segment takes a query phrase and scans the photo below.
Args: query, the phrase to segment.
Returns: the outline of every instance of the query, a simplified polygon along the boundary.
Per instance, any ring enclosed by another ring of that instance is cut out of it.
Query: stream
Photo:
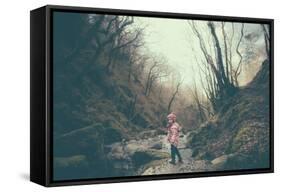
[[[196,160],[192,158],[192,149],[187,147],[187,138],[189,134],[182,135],[180,137],[180,142],[178,148],[182,156],[183,160],[182,164],[173,165],[169,163],[170,157],[170,145],[167,141],[166,135],[151,136],[147,138],[136,140],[132,140],[117,142],[107,146],[108,150],[108,157],[113,163],[115,169],[119,170],[120,174],[129,176],[134,175],[151,175],[164,174],[181,173],[194,172],[207,171],[211,169],[210,165],[207,161],[203,160]]]

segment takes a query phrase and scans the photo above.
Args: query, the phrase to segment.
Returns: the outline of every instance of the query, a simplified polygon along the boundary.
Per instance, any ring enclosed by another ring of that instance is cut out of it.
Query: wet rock
[[[211,161],[211,162],[214,168],[215,167],[216,169],[220,169],[223,168],[224,164],[227,162],[228,158],[228,156],[227,155],[223,155],[219,157],[218,157]]]
[[[158,149],[158,150],[162,149],[162,143],[155,143],[155,145],[154,143],[152,147],[151,145],[151,149]]]

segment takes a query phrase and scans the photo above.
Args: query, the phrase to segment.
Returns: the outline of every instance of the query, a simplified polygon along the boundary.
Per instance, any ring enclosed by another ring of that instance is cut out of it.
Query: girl
[[[178,161],[179,163],[183,163],[181,155],[177,147],[179,142],[179,136],[180,126],[176,121],[176,116],[174,112],[173,112],[167,116],[168,122],[167,129],[168,127],[168,135],[167,137],[168,141],[171,145],[171,161],[168,162],[174,165],[176,164],[175,161],[176,156],[178,157]]]

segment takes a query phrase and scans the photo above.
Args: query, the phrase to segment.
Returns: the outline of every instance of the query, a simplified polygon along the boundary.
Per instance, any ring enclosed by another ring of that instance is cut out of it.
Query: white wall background
[[[0,9],[0,94],[0,191],[16,190],[21,191],[93,191],[121,192],[156,191],[164,192],[169,191],[226,191],[230,192],[235,191],[264,191],[281,188],[281,159],[280,152],[281,136],[280,132],[281,118],[280,119],[281,111],[281,91],[277,84],[281,82],[281,75],[280,54],[281,25],[280,24],[281,15],[277,0],[257,0],[253,1],[237,0],[228,1],[222,0],[214,0],[210,1],[206,0],[173,0],[169,1],[159,0],[94,0],[90,1],[82,0],[78,1],[64,0],[57,1],[53,0],[27,0],[23,1],[9,0],[2,0]],[[45,5],[46,4],[55,4],[79,6],[99,7],[159,11],[177,12],[203,14],[211,14],[235,16],[256,17],[275,18],[275,115],[275,174],[266,174],[202,178],[129,183],[92,185],[54,188],[45,188],[33,183],[29,182],[29,10]]]

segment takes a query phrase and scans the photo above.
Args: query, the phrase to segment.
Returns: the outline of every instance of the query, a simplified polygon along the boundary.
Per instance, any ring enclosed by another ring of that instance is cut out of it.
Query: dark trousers
[[[179,151],[177,147],[171,144],[171,157],[173,162],[175,162],[176,155],[177,156],[178,156],[179,161],[183,160],[182,159],[182,158]]]

